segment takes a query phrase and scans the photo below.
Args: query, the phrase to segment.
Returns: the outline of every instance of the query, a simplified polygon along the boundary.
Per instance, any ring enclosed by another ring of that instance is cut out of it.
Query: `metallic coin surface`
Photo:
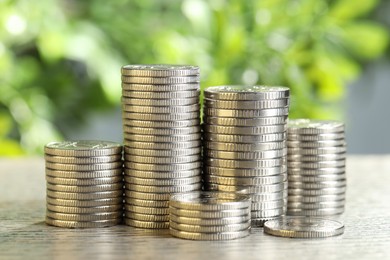
[[[158,92],[166,92],[187,91],[200,91],[200,87],[199,83],[174,84],[165,85],[147,84],[134,84],[122,83],[122,89],[125,91],[137,91]]]
[[[133,64],[131,65],[126,65],[121,68],[121,74],[125,76],[131,76],[154,77],[164,77],[185,76],[198,75],[200,71],[199,66],[183,65],[161,64],[143,65]]]
[[[241,126],[231,126],[209,125],[204,125],[203,129],[205,133],[223,134],[236,135],[259,135],[277,133],[283,133],[285,132],[287,128],[285,124],[281,124],[279,125],[257,126],[249,127],[245,126],[239,127]]]
[[[46,164],[46,168],[54,170],[65,171],[77,171],[81,172],[88,171],[102,171],[109,170],[118,169],[122,167],[122,161],[118,161],[109,163],[91,164],[74,164],[54,163],[46,161],[45,166]]]
[[[227,100],[229,101],[221,100],[206,99],[208,98],[204,99],[204,103],[206,107],[210,107],[224,109],[259,109],[272,108],[285,107],[289,105],[289,100],[288,98],[280,99],[266,100],[254,101],[237,101]]]
[[[271,176],[281,174],[286,172],[288,167],[284,166],[268,167],[264,168],[248,169],[241,169],[217,167],[209,166],[204,166],[205,174],[210,175],[214,175],[228,177],[256,177]]]
[[[106,141],[84,140],[80,141],[75,141],[53,142],[49,143],[45,145],[44,150],[45,154],[57,156],[66,156],[83,157],[102,156],[118,154],[122,152],[122,145],[118,143]]]
[[[137,213],[135,212],[125,211],[125,217],[130,219],[148,222],[169,222],[169,215],[161,215],[143,214]]]
[[[228,177],[212,175],[205,175],[204,177],[205,181],[209,182],[210,183],[215,183],[225,185],[240,185],[238,186],[245,185],[252,185],[250,186],[257,185],[267,185],[279,183],[283,182],[287,180],[287,175],[285,172],[284,174],[280,174],[271,176],[257,177]]]
[[[108,170],[96,171],[69,171],[53,170],[46,168],[45,170],[46,176],[62,178],[83,179],[89,179],[110,178],[114,178],[122,176],[122,168]]]
[[[64,192],[47,190],[46,193],[48,197],[59,199],[72,200],[98,200],[102,199],[113,198],[122,197],[123,195],[123,191],[121,190],[107,191],[101,192],[81,193],[76,193]]]
[[[287,155],[287,150],[285,147],[284,149],[272,150],[263,151],[249,152],[232,152],[228,151],[210,150],[208,149],[204,151],[204,155],[208,157],[209,158],[217,158],[235,160],[251,160],[272,159],[279,158]]]
[[[334,200],[336,201],[317,202],[310,203],[300,202],[288,202],[288,210],[293,209],[312,210],[329,208],[333,208],[344,207],[345,203],[345,200]]]
[[[149,157],[145,156],[131,155],[125,154],[125,160],[138,163],[153,164],[177,164],[190,163],[195,162],[200,160],[200,154],[198,154],[183,156],[162,157]]]
[[[271,235],[278,236],[296,238],[321,238],[339,235],[343,234],[344,230],[344,225],[337,221],[333,220],[310,217],[284,217],[274,220],[267,221],[264,225],[264,232]]]
[[[197,75],[191,75],[187,76],[183,76],[163,77],[148,77],[132,76],[130,77],[126,76],[122,76],[121,79],[123,83],[138,84],[156,84],[160,85],[167,84],[180,84],[191,83],[195,83],[200,81],[200,77]]]
[[[248,230],[230,232],[208,233],[203,233],[189,232],[177,230],[171,227],[170,230],[170,234],[173,236],[184,239],[195,240],[229,240],[242,238],[250,235],[250,228],[246,229]]]
[[[333,133],[344,132],[345,128],[344,123],[337,121],[328,120],[328,121],[324,120],[302,119],[291,119],[288,123],[289,128],[288,132],[294,134],[307,134],[307,135],[327,133]]]
[[[203,121],[207,124],[213,125],[230,126],[255,126],[276,125],[285,124],[287,121],[287,116],[281,116],[257,118],[238,118],[218,117],[212,117],[206,116]]]
[[[123,121],[125,122],[128,120],[136,120],[157,121],[170,121],[185,120],[189,120],[198,119],[200,116],[198,111],[194,111],[196,112],[181,113],[167,114],[142,114],[138,113],[124,112],[122,115]]]
[[[219,117],[240,118],[252,118],[265,117],[284,116],[288,115],[289,110],[286,106],[286,108],[275,108],[271,109],[253,110],[240,110],[209,108],[204,108],[204,115],[214,117]]]
[[[239,224],[248,222],[251,218],[250,214],[248,214],[244,216],[235,217],[221,218],[207,219],[209,218],[194,218],[178,216],[173,214],[170,214],[170,220],[176,222],[176,223],[193,225],[208,226],[219,226],[233,224]]]
[[[87,193],[100,192],[113,191],[117,191],[122,190],[123,186],[123,182],[118,182],[120,183],[96,185],[84,186],[64,185],[47,183],[46,186],[48,190],[55,191],[65,192],[74,193]]]
[[[243,223],[237,224],[233,224],[222,226],[207,226],[193,225],[183,224],[177,223],[173,221],[170,221],[170,227],[174,229],[183,231],[201,233],[212,233],[229,232],[247,230],[251,225],[250,221]]]
[[[204,161],[205,165],[210,166],[226,168],[236,168],[243,169],[241,168],[249,169],[267,167],[279,167],[285,165],[285,160],[282,158],[269,159],[257,160],[234,160],[224,159],[206,158]]]
[[[184,98],[186,99],[180,98],[160,99],[151,99],[133,98],[123,97],[122,95],[121,101],[122,99],[122,104],[123,106],[127,105],[148,106],[181,106],[197,104],[199,103],[199,96],[194,97],[190,98]]]
[[[115,162],[121,161],[122,155],[120,152],[119,154],[103,156],[93,157],[81,157],[61,156],[45,155],[44,158],[46,161],[54,163],[71,164],[97,164]]]
[[[125,204],[124,207],[126,211],[133,212],[141,214],[158,215],[168,215],[169,213],[169,208],[167,207],[156,207],[158,208],[152,207],[145,207],[134,205],[129,204]]]
[[[180,216],[194,218],[198,218],[215,219],[233,217],[246,216],[251,213],[250,212],[250,208],[237,209],[231,210],[220,210],[216,211],[216,210],[211,211],[199,210],[192,210],[176,208],[171,206],[169,209],[170,214],[175,214],[173,215]]]
[[[151,186],[171,186],[182,185],[186,185],[194,183],[198,183],[201,182],[202,178],[199,174],[198,176],[186,178],[174,178],[160,179],[156,179],[132,177],[125,176],[125,182],[132,184],[142,185]]]
[[[106,220],[118,218],[121,218],[123,214],[122,211],[117,211],[100,213],[88,214],[72,214],[55,212],[48,210],[46,210],[46,215],[47,217],[59,220],[70,221],[93,221]]]
[[[123,203],[123,197],[109,198],[102,199],[88,200],[63,199],[53,198],[48,196],[46,199],[47,204],[56,205],[56,206],[73,207],[81,207],[79,208],[87,207],[85,208],[92,207],[99,207],[113,205],[122,205]]]
[[[90,178],[86,179],[86,178],[81,179],[67,178],[60,178],[56,177],[46,176],[46,179],[47,183],[52,184],[66,185],[77,186],[90,186],[99,185],[112,184],[121,183],[123,180],[123,176],[108,177],[102,178]]]
[[[209,141],[219,142],[236,143],[249,143],[254,144],[252,143],[272,142],[276,142],[285,141],[286,137],[286,133],[281,133],[267,134],[254,136],[248,135],[232,135],[214,134],[208,133],[203,136],[204,140]]]
[[[330,147],[345,146],[346,144],[345,140],[343,139],[336,139],[336,140],[316,141],[299,141],[289,140],[287,141],[287,145],[288,147],[307,148],[313,148],[326,147]]]
[[[292,195],[304,195],[312,196],[329,195],[333,195],[343,193],[346,191],[346,186],[342,186],[338,187],[331,188],[315,189],[297,189],[299,188],[289,189],[288,192],[289,196]]]
[[[169,201],[148,200],[138,199],[130,197],[126,197],[125,199],[127,204],[132,205],[134,205],[144,207],[149,207],[158,208],[160,207],[165,208],[169,207]]]
[[[288,208],[287,213],[287,215],[294,216],[328,216],[339,215],[343,213],[345,209],[343,205],[342,207],[326,208],[308,209],[304,209]]]
[[[187,127],[183,128],[154,128],[134,127],[130,127],[124,126],[123,129],[125,133],[130,134],[152,135],[183,135],[196,133],[200,133],[201,129],[200,130],[200,126]]]
[[[202,184],[203,183],[199,182],[198,183],[194,183],[185,185],[177,186],[149,186],[125,183],[125,186],[127,190],[150,193],[178,193],[196,191],[200,190],[202,188]]]
[[[218,86],[206,88],[204,92],[204,96],[209,99],[220,100],[231,100],[235,101],[240,100],[253,100],[255,101],[267,99],[278,99],[285,98],[289,97],[290,91],[289,93],[289,88],[283,87],[254,86],[226,85],[228,86]]]
[[[72,214],[87,214],[102,213],[107,212],[122,211],[123,207],[122,204],[111,205],[94,207],[75,207],[63,206],[53,205],[48,203],[47,205],[47,209],[54,212]]]
[[[198,119],[191,119],[193,120],[172,121],[153,121],[133,120],[127,120],[123,122],[124,124],[124,128],[127,127],[151,128],[178,128],[195,127],[200,126],[200,120]]]
[[[144,221],[133,219],[128,218],[124,218],[124,220],[125,224],[133,227],[149,229],[168,229],[169,227],[169,221],[163,221],[159,222],[153,221]]]
[[[310,196],[304,195],[289,195],[288,198],[288,202],[291,203],[297,203],[295,202],[304,203],[313,203],[330,202],[342,200],[345,200],[346,196],[345,193],[339,193],[341,194],[325,195],[314,195]]]
[[[170,142],[141,142],[129,140],[125,140],[125,147],[131,148],[148,149],[162,150],[173,149],[184,149],[189,148],[200,147],[201,145],[201,140],[197,140],[182,142],[168,143]]]
[[[143,171],[125,168],[124,172],[126,176],[141,178],[146,179],[152,179],[153,181],[156,179],[168,179],[170,178],[175,179],[188,178],[200,176],[201,172],[201,168],[191,170],[175,171],[170,171],[172,172],[166,171],[162,172],[154,171]]]
[[[206,142],[204,143],[204,147],[211,150],[227,151],[238,152],[246,152],[263,151],[272,150],[283,149],[287,147],[286,142],[282,141],[277,142],[251,143],[244,144],[238,143],[234,143],[212,142]]]
[[[344,141],[345,137],[345,133],[343,132],[336,133],[322,134],[305,135],[301,134],[295,134],[289,133],[287,130],[288,134],[288,140],[291,141],[307,141],[309,142],[322,141],[334,140],[343,139]]]
[[[96,221],[90,221],[86,222],[82,221],[68,221],[60,220],[48,217],[46,217],[45,221],[48,225],[60,227],[65,228],[100,228],[113,226],[121,223],[122,219],[120,218],[115,219],[111,219]]]
[[[125,160],[125,164],[126,168],[144,171],[168,172],[175,171],[185,171],[189,170],[198,169],[202,166],[200,161],[196,162],[177,164],[148,164],[132,162],[126,162]]]
[[[200,154],[201,150],[201,147],[197,147],[184,149],[168,149],[164,150],[148,149],[128,148],[125,147],[125,156],[131,158],[132,155],[151,157],[169,157],[186,156],[191,155]]]
[[[246,190],[247,193],[269,193],[283,191],[287,185],[287,181],[285,182],[280,183],[265,185],[252,185],[254,186],[246,185],[225,185],[214,183],[209,182],[208,184],[208,188],[212,190],[227,192],[236,192],[242,190]]]

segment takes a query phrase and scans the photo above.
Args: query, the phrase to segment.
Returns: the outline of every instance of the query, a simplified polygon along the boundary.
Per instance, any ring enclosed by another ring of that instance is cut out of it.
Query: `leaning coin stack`
[[[289,108],[289,88],[284,87],[248,86],[219,86],[207,88],[204,93],[205,98],[204,105],[204,123],[203,127],[204,135],[204,175],[205,187],[210,190],[216,190],[228,192],[243,192],[251,196],[252,202],[252,225],[262,226],[265,221],[278,217],[286,213],[287,184],[286,155],[287,157],[286,138],[287,120]]]
[[[288,193],[288,215],[313,216],[329,216],[343,214],[345,203],[346,179],[345,167],[346,159],[346,147],[344,123],[336,121],[326,121],[303,119],[289,120],[287,144],[288,146],[288,178],[289,182]]]
[[[122,102],[125,155],[125,223],[131,226],[142,228],[169,228],[169,209],[168,205],[170,194],[197,190],[201,190],[201,141],[199,107],[199,68],[195,66],[165,65],[127,65],[122,68]]]
[[[195,240],[225,240],[236,239],[249,236],[251,227],[251,201],[249,197],[245,195],[234,193],[197,191],[199,192],[184,193],[172,196],[169,202],[170,226],[170,234],[179,238]]]
[[[122,154],[122,145],[113,142],[101,141],[67,141],[63,142],[51,142],[44,147],[46,165],[47,199],[46,223],[54,226],[72,228],[85,228],[104,227],[116,225],[122,221],[123,209],[123,187]]]

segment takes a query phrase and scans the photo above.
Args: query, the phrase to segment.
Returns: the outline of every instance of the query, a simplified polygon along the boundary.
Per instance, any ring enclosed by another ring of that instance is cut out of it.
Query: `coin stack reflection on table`
[[[329,216],[343,214],[345,203],[346,179],[345,167],[346,159],[346,148],[344,124],[337,121],[326,121],[303,119],[289,120],[288,137],[287,136],[288,151],[288,178],[289,182],[288,195],[288,215],[313,216]]]
[[[185,239],[198,240],[228,240],[241,238],[250,235],[251,221],[251,201],[249,197],[243,194],[219,192],[213,192],[199,191],[197,192],[185,193],[172,196],[169,203],[170,223],[170,232],[173,236]]]
[[[45,153],[47,190],[47,200],[46,223],[55,226],[73,228],[83,228],[104,227],[116,225],[122,221],[123,209],[123,192],[122,145],[117,143],[104,141],[67,141],[65,142],[53,142],[46,145],[44,149]]]
[[[289,107],[289,88],[284,87],[248,86],[221,86],[207,88],[204,92],[205,99],[204,104],[204,162],[204,173],[205,185],[207,189],[228,192],[242,192],[251,196],[252,202],[252,209],[251,213],[253,225],[262,226],[265,221],[279,217],[286,213],[287,183],[286,154],[287,156],[286,139],[287,120]]]
[[[200,190],[202,185],[201,178],[201,140],[199,110],[199,96],[200,92],[199,81],[199,68],[195,66],[165,65],[127,65],[122,68],[122,108],[125,154],[125,224],[141,228],[169,228],[169,199],[171,194]]]

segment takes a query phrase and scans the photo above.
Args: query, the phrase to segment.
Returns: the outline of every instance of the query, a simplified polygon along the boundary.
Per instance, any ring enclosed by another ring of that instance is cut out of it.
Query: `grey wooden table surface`
[[[264,234],[261,228],[253,228],[251,236],[240,240],[211,242],[205,241],[189,241],[170,237],[167,231],[142,230],[122,225],[109,228],[76,230],[51,227],[44,224],[45,208],[45,191],[44,162],[42,158],[0,159],[0,259],[193,259],[353,259],[390,259],[390,193],[388,188],[390,184],[390,156],[348,156],[347,171],[348,184],[346,213],[339,219],[345,223],[345,233],[341,236],[323,239],[294,239],[275,237]]]

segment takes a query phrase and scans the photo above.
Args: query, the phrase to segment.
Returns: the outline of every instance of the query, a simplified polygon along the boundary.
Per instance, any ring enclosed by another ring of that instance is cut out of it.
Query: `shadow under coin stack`
[[[66,141],[64,142],[53,142],[48,144],[44,147],[46,164],[47,200],[46,223],[54,226],[72,228],[91,228],[112,226],[118,224],[122,221],[123,209],[123,181],[122,158],[122,145],[113,142],[99,141]]]
[[[252,224],[261,227],[266,220],[273,219],[285,214],[287,193],[287,175],[286,162],[287,150],[285,141],[289,106],[289,88],[283,87],[249,86],[220,86],[207,88],[204,92],[205,99],[204,104],[204,123],[203,127],[204,135],[204,179],[206,189],[228,192],[235,192],[239,191],[249,195],[252,200]]]
[[[169,209],[168,205],[170,194],[200,190],[202,185],[201,178],[201,141],[199,107],[199,68],[195,66],[165,65],[127,65],[122,68],[122,103],[125,156],[125,223],[131,226],[142,228],[169,228]]]
[[[344,124],[337,121],[326,121],[303,119],[289,120],[288,136],[287,140],[288,148],[288,178],[289,182],[288,193],[288,215],[305,216],[330,216],[344,213],[346,184],[345,164],[346,160],[346,148]]]
[[[235,193],[215,192],[208,192],[200,191],[195,192],[179,194],[171,197],[169,204],[170,220],[170,232],[173,236],[185,239],[198,240],[227,240],[241,238],[250,235],[251,221],[251,201],[249,197],[245,195]]]

